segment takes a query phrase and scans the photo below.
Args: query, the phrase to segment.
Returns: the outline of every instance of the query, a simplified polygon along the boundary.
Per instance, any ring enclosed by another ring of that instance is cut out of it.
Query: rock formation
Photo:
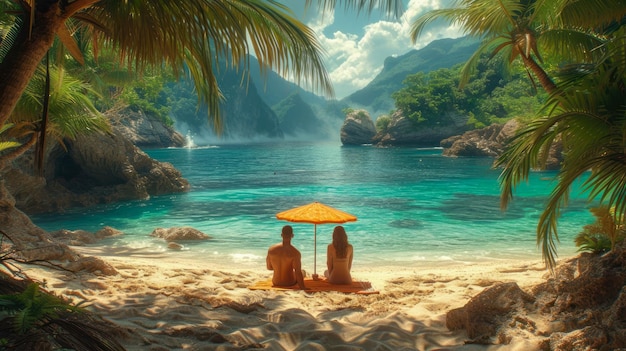
[[[493,124],[485,128],[468,131],[461,135],[456,135],[441,141],[440,144],[444,149],[443,156],[478,156],[497,157],[503,152],[506,142],[513,136],[519,125],[516,120],[511,120],[504,124]]]
[[[109,134],[94,133],[79,136],[74,140],[66,140],[65,149],[57,143],[53,144],[48,148],[43,177],[33,174],[33,153],[26,154],[13,162],[11,167],[4,169],[2,175],[8,190],[13,196],[19,209],[29,214],[61,211],[73,207],[83,207],[118,201],[148,198],[153,195],[187,191],[190,185],[171,164],[157,161],[151,158],[118,132],[114,131]]]
[[[19,262],[29,262],[49,265],[53,263],[67,270],[76,272],[82,270],[109,275],[117,274],[114,268],[100,258],[83,256],[73,251],[65,244],[58,241],[47,232],[33,224],[26,214],[15,207],[15,199],[7,192],[3,182],[0,182],[0,216],[2,244],[0,248],[4,262],[14,261]]]
[[[610,252],[603,255],[584,253],[558,266],[553,274],[545,282],[533,287],[530,292],[524,292],[514,283],[502,283],[486,290],[475,296],[463,307],[449,311],[446,317],[446,324],[450,330],[466,329],[468,333],[469,343],[494,344],[507,344],[510,339],[509,333],[530,333],[546,337],[541,345],[537,345],[537,349],[567,351],[590,350],[622,350],[626,345],[626,243],[622,242]]]
[[[521,124],[516,120],[512,119],[503,124],[493,124],[484,128],[468,131],[460,135],[456,135],[440,141],[440,146],[444,148],[443,153],[444,156],[454,156],[498,157],[502,154],[508,141],[513,137]],[[557,140],[551,147],[546,162],[545,168],[554,170],[559,168],[563,159],[562,154],[562,143]]]
[[[153,148],[174,147],[183,147],[185,144],[185,139],[183,135],[166,125],[141,111],[133,111],[129,109],[125,109],[116,113],[107,113],[107,117],[111,122],[114,129],[118,131],[120,135],[139,147]]]
[[[224,98],[220,106],[220,122],[218,127],[209,119],[208,108],[204,103],[196,107],[197,95],[190,81],[179,81],[175,87],[179,99],[194,102],[191,104],[184,104],[172,107],[172,113],[176,122],[177,128],[185,133],[224,143],[257,140],[280,139],[284,137],[277,115],[261,98],[253,81],[248,79],[247,75],[242,76],[242,72],[228,67],[221,67],[217,76],[219,87]]]
[[[87,244],[91,244],[106,238],[123,235],[122,232],[111,227],[105,226],[104,228],[94,233],[83,230],[71,230],[63,229],[49,233],[56,241],[73,246],[83,246]]]
[[[404,116],[401,111],[395,111],[391,117],[391,121],[388,127],[384,130],[377,133],[373,140],[377,146],[417,146],[426,147],[439,146],[440,141],[449,137],[463,133],[468,129],[467,123],[467,116],[446,116],[449,123],[439,126],[419,126]]]
[[[512,282],[510,283],[502,283],[494,286],[473,297],[465,306],[449,311],[446,316],[446,325],[449,330],[454,330],[465,329],[470,339],[482,342],[493,336],[497,336],[497,327],[502,323],[509,320],[513,311],[524,308],[524,305],[534,302],[534,298],[520,289],[516,283]]]
[[[151,236],[164,239],[168,242],[178,241],[199,240],[204,240],[211,239],[211,237],[204,233],[192,227],[186,226],[182,227],[162,228],[157,228],[152,231]]]
[[[372,143],[373,138],[376,133],[376,129],[373,121],[368,112],[364,110],[356,110],[347,114],[341,129],[340,135],[341,141],[343,145],[359,145]]]

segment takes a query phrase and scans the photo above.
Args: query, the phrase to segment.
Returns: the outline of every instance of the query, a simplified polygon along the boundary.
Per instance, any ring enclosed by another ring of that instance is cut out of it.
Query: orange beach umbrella
[[[309,204],[305,205],[281,212],[275,215],[278,220],[284,220],[292,222],[305,223],[310,223],[314,224],[314,276],[316,273],[316,228],[318,224],[324,224],[335,223],[337,224],[356,221],[358,217],[318,202],[314,202]]]

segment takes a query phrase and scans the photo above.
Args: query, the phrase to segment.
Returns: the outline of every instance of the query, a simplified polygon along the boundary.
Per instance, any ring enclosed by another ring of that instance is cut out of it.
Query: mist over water
[[[370,266],[419,266],[427,262],[472,262],[482,260],[512,260],[522,258],[542,258],[536,243],[535,229],[547,195],[552,189],[555,172],[537,172],[532,174],[530,182],[517,188],[513,202],[507,211],[500,211],[498,171],[491,168],[493,158],[443,158],[440,149],[345,147],[338,143],[290,143],[279,144],[229,145],[194,148],[174,148],[147,151],[153,158],[173,164],[192,185],[188,193],[154,197],[148,200],[126,202],[51,215],[31,217],[36,224],[49,231],[61,229],[97,231],[106,225],[124,231],[124,236],[97,243],[111,247],[139,249],[143,252],[156,252],[241,268],[265,269],[265,254],[270,245],[279,241],[282,225],[289,224],[295,228],[294,245],[302,252],[304,269],[312,271],[315,260],[318,273],[324,269],[327,244],[330,240],[334,224],[317,225],[279,221],[274,217],[277,213],[315,200],[358,216],[359,221],[343,224],[355,249],[354,269]],[[575,253],[573,239],[583,226],[593,222],[585,197],[573,190],[569,207],[564,210],[559,225],[559,256],[564,257]],[[164,241],[149,236],[156,227],[191,226],[211,236],[209,241],[184,244],[184,251],[169,251]]]

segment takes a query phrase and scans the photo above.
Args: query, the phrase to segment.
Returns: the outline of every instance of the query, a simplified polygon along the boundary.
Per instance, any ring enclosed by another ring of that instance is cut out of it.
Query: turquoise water
[[[292,223],[295,233],[294,243],[302,253],[304,268],[313,272],[313,262],[317,261],[317,272],[324,268],[326,246],[331,238],[333,224],[317,225],[279,221],[275,217],[276,213],[315,201],[324,203],[355,215],[359,221],[343,224],[356,251],[354,267],[387,266],[419,267],[427,262],[472,262],[482,260],[510,260],[542,257],[535,241],[535,227],[546,197],[553,185],[554,172],[535,172],[529,183],[519,187],[512,205],[503,213],[499,207],[498,171],[491,169],[492,158],[443,158],[440,149],[344,147],[337,143],[287,143],[152,150],[148,152],[153,158],[173,164],[191,184],[191,192],[156,197],[146,200],[121,203],[59,214],[32,217],[36,224],[49,231],[61,229],[97,231],[106,225],[124,231],[124,236],[99,243],[115,248],[129,248],[213,262],[240,268],[264,266],[267,247],[280,240],[281,226]],[[583,226],[593,221],[584,198],[575,192],[559,223],[560,235],[559,255],[563,257],[575,253],[573,238]],[[168,251],[164,242],[149,236],[156,227],[192,226],[211,236],[212,240],[200,243],[185,243],[184,251]]]

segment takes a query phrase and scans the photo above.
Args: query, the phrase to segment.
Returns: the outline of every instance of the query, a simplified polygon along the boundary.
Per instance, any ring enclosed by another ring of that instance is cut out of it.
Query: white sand
[[[77,275],[29,266],[24,271],[33,278],[46,279],[48,289],[79,302],[87,299],[90,309],[130,330],[133,335],[122,342],[128,350],[225,350],[254,349],[279,350],[537,350],[539,338],[521,332],[507,345],[489,345],[465,344],[467,337],[464,331],[451,332],[445,326],[446,311],[465,305],[476,294],[498,282],[516,282],[524,290],[544,280],[546,272],[541,261],[489,262],[466,265],[452,265],[406,269],[396,267],[356,268],[353,272],[354,279],[370,281],[379,294],[363,295],[328,292],[309,294],[302,291],[252,291],[246,288],[256,281],[270,279],[271,273],[260,266],[258,271],[216,267],[196,261],[188,262],[157,255],[108,256],[93,250],[82,249],[86,254],[101,257],[117,269],[119,276],[99,276],[85,273]]]

